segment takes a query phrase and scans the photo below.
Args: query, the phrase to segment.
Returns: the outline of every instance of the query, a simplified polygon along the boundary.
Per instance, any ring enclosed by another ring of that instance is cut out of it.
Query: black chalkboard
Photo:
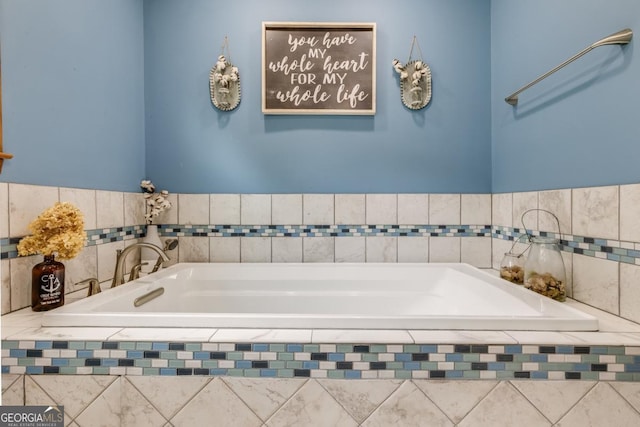
[[[263,27],[262,76],[262,110],[264,114],[350,114],[371,115],[375,114],[376,91],[375,78],[376,23],[298,23],[264,22]]]

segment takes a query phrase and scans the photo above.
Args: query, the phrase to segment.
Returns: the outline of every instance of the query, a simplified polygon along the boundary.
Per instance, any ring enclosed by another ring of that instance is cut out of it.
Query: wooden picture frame
[[[309,114],[374,115],[376,108],[376,23],[367,23],[262,22],[262,113],[267,114]]]

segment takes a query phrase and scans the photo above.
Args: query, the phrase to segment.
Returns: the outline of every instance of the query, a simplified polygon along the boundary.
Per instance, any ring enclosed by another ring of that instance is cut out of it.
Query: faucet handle
[[[163,264],[163,262],[162,257],[158,257],[158,258],[153,268],[152,269],[150,274],[157,272],[161,267]]]
[[[137,280],[140,276],[141,267],[150,264],[147,262],[142,262],[135,265],[131,268],[129,277],[129,281]]]
[[[83,285],[88,283],[88,288],[87,286],[88,291],[87,296],[91,296],[97,294],[101,292],[101,289],[99,281],[97,278],[90,278],[79,282],[75,284],[78,285]]]

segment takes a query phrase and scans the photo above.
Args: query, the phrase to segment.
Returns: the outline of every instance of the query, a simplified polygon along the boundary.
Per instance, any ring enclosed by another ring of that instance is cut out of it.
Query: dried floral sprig
[[[70,202],[57,202],[51,207],[42,212],[28,227],[33,234],[21,239],[17,246],[19,255],[24,256],[35,254],[51,255],[56,254],[60,260],[72,259],[83,249],[86,239],[86,234],[84,230],[84,220],[82,212]]]
[[[399,74],[400,74],[400,78],[403,80],[407,78],[408,78],[408,73],[406,70],[404,65],[397,59],[393,59],[392,64],[394,68],[395,71]]]
[[[411,82],[413,86],[417,86],[420,84],[420,80],[429,73],[428,69],[422,61],[415,61],[414,71],[410,77],[405,67],[398,59],[394,59],[392,62],[395,71],[399,74],[402,81],[411,77]]]
[[[224,72],[230,64],[227,61],[224,55],[220,55],[217,62],[215,66],[216,72],[214,73],[214,77],[215,81],[219,83],[223,87],[227,87],[230,82],[237,82],[239,77],[238,72],[238,68],[234,66],[231,66],[229,72]]]
[[[140,186],[144,193],[145,203],[145,219],[148,224],[152,224],[154,218],[160,215],[163,211],[172,207],[172,205],[168,199],[169,193],[167,190],[163,190],[159,193],[155,193],[155,185],[149,180],[142,180]]]

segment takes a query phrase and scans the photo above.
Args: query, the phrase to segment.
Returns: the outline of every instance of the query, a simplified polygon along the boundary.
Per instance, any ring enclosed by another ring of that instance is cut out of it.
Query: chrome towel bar
[[[610,35],[594,43],[556,67],[542,75],[533,81],[524,86],[505,98],[505,101],[509,104],[513,106],[517,105],[518,101],[518,94],[529,88],[562,68],[572,62],[594,49],[601,46],[616,44],[627,44],[631,41],[633,33],[631,29],[627,28]]]

